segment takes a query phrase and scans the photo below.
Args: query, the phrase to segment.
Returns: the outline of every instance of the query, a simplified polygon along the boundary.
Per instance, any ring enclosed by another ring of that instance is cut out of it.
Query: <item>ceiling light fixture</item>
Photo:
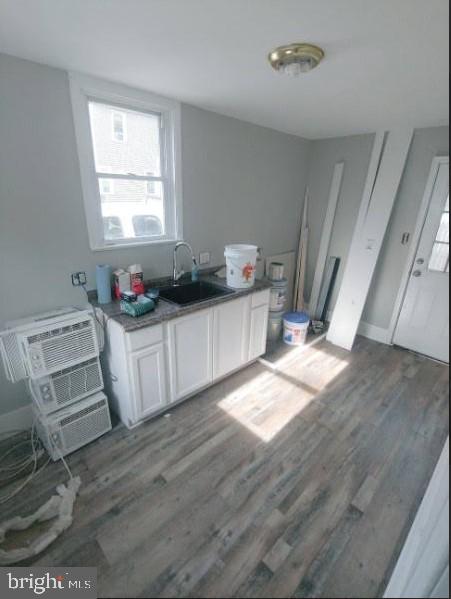
[[[272,51],[268,56],[269,63],[275,70],[290,76],[296,76],[302,73],[308,72],[317,67],[326,54],[320,47],[306,43],[294,43],[287,45],[278,47]]]

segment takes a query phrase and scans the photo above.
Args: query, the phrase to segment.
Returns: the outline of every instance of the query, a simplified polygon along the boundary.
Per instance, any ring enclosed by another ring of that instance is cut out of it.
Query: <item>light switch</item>
[[[199,263],[200,265],[209,264],[210,262],[210,252],[206,251],[205,252],[201,252],[199,255]]]

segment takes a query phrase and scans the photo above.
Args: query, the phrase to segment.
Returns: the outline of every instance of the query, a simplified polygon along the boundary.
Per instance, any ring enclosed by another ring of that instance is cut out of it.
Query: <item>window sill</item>
[[[116,250],[125,250],[131,248],[150,246],[161,245],[173,245],[177,243],[180,239],[175,238],[173,239],[161,239],[153,241],[134,242],[121,244],[119,243],[106,246],[99,246],[97,247],[91,246],[91,250],[95,252],[109,251]]]

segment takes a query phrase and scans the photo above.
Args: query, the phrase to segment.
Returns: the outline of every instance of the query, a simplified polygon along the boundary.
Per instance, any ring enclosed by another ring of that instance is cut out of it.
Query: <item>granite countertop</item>
[[[227,286],[225,280],[211,274],[204,274],[199,277],[199,280],[210,282],[224,287],[233,291],[233,293],[223,296],[215,297],[186,306],[182,306],[160,299],[155,309],[148,313],[139,317],[134,317],[121,313],[119,300],[115,300],[108,304],[98,304],[95,291],[90,293],[90,301],[96,308],[100,308],[106,319],[113,319],[123,327],[125,332],[129,332],[160,323],[181,316],[191,313],[244,296],[272,287],[268,280],[256,280],[254,286],[250,288],[240,289],[233,289]],[[157,287],[163,287],[171,284],[171,279],[166,278],[152,281],[145,282],[146,289]]]

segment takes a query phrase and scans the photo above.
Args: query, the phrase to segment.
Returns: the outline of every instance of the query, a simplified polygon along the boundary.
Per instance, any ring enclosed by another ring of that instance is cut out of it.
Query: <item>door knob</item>
[[[414,277],[421,277],[422,273],[420,270],[417,270],[412,273],[413,278]]]
[[[425,262],[426,261],[422,258],[418,258],[420,259],[417,259],[416,263],[420,265],[423,265]]]

